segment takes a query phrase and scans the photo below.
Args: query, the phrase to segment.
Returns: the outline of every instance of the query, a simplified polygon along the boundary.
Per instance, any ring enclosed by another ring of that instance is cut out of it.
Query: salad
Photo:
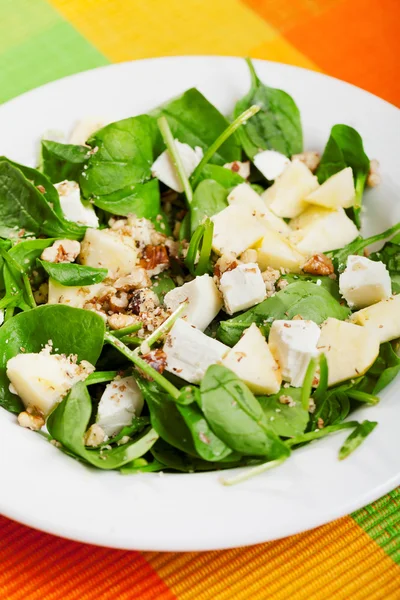
[[[159,471],[192,472],[251,467],[234,476],[220,479],[230,485],[283,463],[296,448],[345,428],[350,434],[338,452],[340,460],[350,455],[378,424],[368,420],[359,422],[350,416],[359,406],[379,403],[378,394],[400,371],[400,223],[366,240],[360,235],[365,187],[379,184],[378,164],[366,155],[359,132],[341,123],[333,127],[322,154],[304,150],[299,109],[289,94],[261,83],[250,60],[251,85],[248,94],[237,102],[232,117],[226,118],[194,87],[149,113],[110,123],[80,122],[67,143],[43,138],[38,169],[0,157],[0,406],[15,414],[19,425],[39,433],[62,452],[88,465],[128,474]],[[382,242],[380,251],[368,250],[376,242]]]

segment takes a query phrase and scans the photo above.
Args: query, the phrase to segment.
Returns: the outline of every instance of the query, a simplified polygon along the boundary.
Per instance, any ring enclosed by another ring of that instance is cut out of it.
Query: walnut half
[[[334,267],[332,262],[330,258],[321,253],[313,255],[303,266],[302,269],[305,273],[308,273],[314,275],[319,275],[324,276],[330,275],[334,273]]]

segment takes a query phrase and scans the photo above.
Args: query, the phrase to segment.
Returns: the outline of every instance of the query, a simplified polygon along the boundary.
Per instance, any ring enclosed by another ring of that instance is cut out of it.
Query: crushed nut
[[[142,313],[148,313],[154,311],[155,308],[159,306],[159,301],[157,295],[153,291],[148,288],[137,290],[133,293],[132,297],[129,302],[128,307],[129,312],[135,315],[139,315]]]
[[[84,445],[91,447],[96,447],[103,443],[106,439],[106,435],[104,431],[97,423],[91,425],[87,431],[84,436]]]
[[[142,359],[147,362],[147,363],[161,374],[162,374],[165,369],[167,362],[167,357],[165,353],[162,349],[155,349],[141,356]]]
[[[150,272],[151,276],[159,274],[169,266],[169,258],[168,254],[167,249],[164,245],[146,245],[143,251],[143,255],[138,264],[149,272]]]
[[[257,256],[258,258],[257,251],[254,249],[247,249],[240,257],[241,262],[246,264],[247,263],[257,263]]]
[[[309,258],[307,262],[303,265],[302,269],[305,273],[309,273],[315,275],[319,275],[323,276],[326,275],[330,275],[334,273],[334,267],[331,259],[322,253],[318,253]]]
[[[367,179],[367,185],[370,187],[374,187],[380,184],[381,182],[381,177],[379,173],[379,163],[376,159],[372,159],[370,162],[370,168],[369,173]]]
[[[229,252],[231,253],[223,254],[216,262],[214,268],[214,275],[219,278],[224,272],[229,271],[234,269],[238,266],[238,262],[236,256],[233,252]]]
[[[318,418],[317,423],[317,425],[318,429],[322,429],[324,426],[324,420],[322,418]]]
[[[30,429],[34,431],[38,431],[45,425],[45,420],[42,413],[29,407],[28,406],[27,410],[20,413],[17,418],[19,425],[26,428]]]
[[[316,409],[316,405],[314,399],[310,397],[309,400],[308,412],[312,414],[314,413]]]
[[[108,317],[108,323],[111,329],[116,330],[125,328],[140,322],[140,319],[133,315],[121,314],[116,313]]]
[[[71,263],[75,261],[79,254],[81,249],[80,243],[75,240],[61,239],[63,240],[58,240],[50,247],[45,249],[42,253],[41,258],[42,260],[54,263]]]
[[[291,160],[298,160],[304,163],[312,172],[316,171],[321,159],[319,153],[314,151],[307,151],[302,153],[293,155]]]
[[[277,282],[276,286],[280,291],[289,285],[287,280],[283,279],[281,279]]]
[[[288,395],[282,395],[279,397],[279,401],[281,404],[288,405],[289,407],[293,407],[296,406],[296,403],[292,397]]]
[[[115,281],[114,286],[118,291],[123,291],[127,292],[133,290],[141,288],[146,288],[151,286],[151,280],[145,268],[139,267],[135,267],[130,274],[124,277],[120,277]]]
[[[127,308],[129,301],[128,296],[126,292],[121,291],[114,295],[110,297],[109,301],[110,309],[114,312],[118,313]]]

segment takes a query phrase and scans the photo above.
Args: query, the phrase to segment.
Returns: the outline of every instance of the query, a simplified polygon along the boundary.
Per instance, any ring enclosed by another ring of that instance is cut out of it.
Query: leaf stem
[[[227,479],[222,477],[218,480],[224,485],[227,486],[231,486],[246,481],[251,478],[274,468],[280,465],[285,461],[287,457],[267,462],[247,470],[243,472],[236,476]]]
[[[304,410],[308,411],[310,402],[310,398],[312,390],[312,385],[317,364],[316,358],[311,358],[304,378],[301,394],[301,403]]]
[[[289,439],[284,442],[290,448],[295,445],[306,443],[326,436],[334,432],[339,431],[343,429],[354,428],[359,425],[357,421],[350,421],[339,424],[328,426],[318,430],[302,434],[293,438]]]
[[[251,86],[252,88],[256,88],[258,86],[259,80],[255,69],[251,59],[250,57],[246,57],[245,60],[248,66],[250,72],[251,82]]]
[[[143,323],[139,322],[121,329],[117,330],[114,331],[113,336],[117,338],[121,338],[130,334],[138,331],[143,327]]]
[[[377,396],[364,392],[351,389],[347,391],[347,395],[352,399],[365,403],[369,405],[375,405],[379,403],[381,399]]]
[[[140,348],[141,354],[147,354],[150,350],[151,346],[155,344],[161,337],[171,329],[177,320],[183,313],[188,306],[188,302],[184,302],[178,306],[178,307],[159,327],[155,329],[149,337],[142,341]]]
[[[177,174],[185,193],[188,205],[190,206],[193,198],[193,191],[188,178],[184,169],[182,161],[176,146],[175,141],[168,123],[166,117],[162,116],[157,121],[159,128],[165,144],[176,169]]]
[[[204,167],[227,139],[241,126],[245,124],[248,120],[260,110],[260,106],[253,105],[236,118],[220,135],[209,147],[206,151],[202,159],[192,174],[191,179],[192,187],[195,188],[199,181],[200,176]]]
[[[104,340],[114,347],[133,363],[137,367],[153,380],[169,394],[176,401],[180,395],[180,391],[176,387],[145,361],[134,351],[130,349],[120,340],[113,336],[110,332],[106,331]]]

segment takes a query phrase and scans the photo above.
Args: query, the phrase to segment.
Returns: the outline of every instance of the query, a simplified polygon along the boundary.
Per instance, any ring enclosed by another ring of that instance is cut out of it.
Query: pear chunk
[[[333,209],[341,207],[344,208],[349,208],[354,204],[355,196],[355,192],[353,174],[351,167],[347,167],[329,178],[317,189],[305,198],[306,202],[324,207]]]
[[[400,294],[388,298],[352,314],[351,319],[352,322],[363,326],[363,328],[377,335],[381,343],[393,340],[400,337]]]
[[[307,206],[305,199],[310,193],[317,189],[319,184],[317,179],[303,162],[294,159],[285,169],[272,186],[265,191],[262,196],[268,206],[277,216],[285,218],[294,218],[304,211]]]
[[[283,236],[272,230],[266,233],[257,247],[257,261],[262,271],[266,270],[269,267],[277,269],[284,268],[294,273],[299,273],[306,260],[306,256],[293,245]]]

